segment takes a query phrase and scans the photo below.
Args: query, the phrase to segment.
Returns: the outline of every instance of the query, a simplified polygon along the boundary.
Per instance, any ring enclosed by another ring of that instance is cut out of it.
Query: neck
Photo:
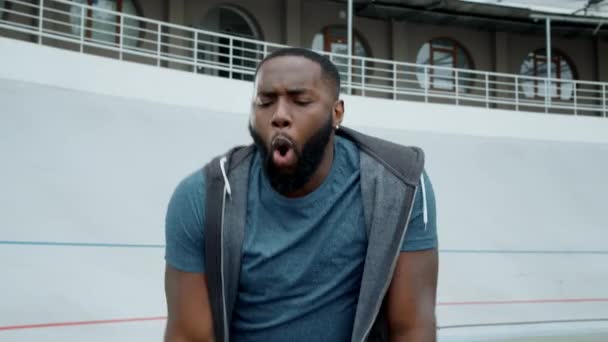
[[[324,155],[320,163],[315,172],[311,177],[309,181],[300,188],[290,193],[283,194],[283,196],[290,198],[294,198],[306,196],[318,188],[325,180],[329,174],[334,158],[334,141],[335,137],[332,135],[323,153]]]

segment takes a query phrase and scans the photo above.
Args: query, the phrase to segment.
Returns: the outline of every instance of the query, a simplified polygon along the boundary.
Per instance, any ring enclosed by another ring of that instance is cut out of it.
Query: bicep
[[[213,341],[212,317],[209,302],[205,271],[204,248],[204,218],[205,184],[202,172],[197,172],[184,179],[176,188],[169,202],[166,216],[165,229],[166,246],[165,251],[166,266],[165,275],[165,291],[168,313],[165,341],[169,342],[188,341]]]
[[[203,173],[199,171],[185,178],[176,188],[169,202],[166,215],[165,228],[165,258],[168,264],[182,271],[196,273],[205,273],[204,246],[204,226],[205,182]]]
[[[422,341],[434,341],[436,337],[436,323],[435,312],[438,266],[438,253],[436,249],[400,253],[395,271],[386,298],[386,307],[390,336],[393,341],[409,340]]]
[[[165,342],[188,341],[213,341],[213,329],[212,316],[209,301],[206,277],[204,273],[193,273],[180,271],[167,264],[165,274],[165,290],[168,310],[167,327],[165,337]]]

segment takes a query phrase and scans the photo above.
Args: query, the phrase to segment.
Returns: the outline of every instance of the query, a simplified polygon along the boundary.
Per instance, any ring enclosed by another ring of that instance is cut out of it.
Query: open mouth
[[[284,144],[280,144],[282,145],[276,147],[276,148],[281,156],[285,156],[291,147]]]
[[[273,161],[277,166],[282,167],[286,167],[293,166],[296,160],[296,156],[294,150],[294,146],[290,139],[286,137],[280,136],[274,139],[272,143],[272,157]]]
[[[289,140],[290,139],[285,137],[279,136],[274,139],[272,143],[272,149],[275,150],[279,152],[281,156],[285,156],[289,151],[289,150],[293,148],[293,143]]]

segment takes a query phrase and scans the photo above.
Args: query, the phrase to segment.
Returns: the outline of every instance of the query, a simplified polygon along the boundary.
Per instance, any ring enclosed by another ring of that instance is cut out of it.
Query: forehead
[[[323,86],[322,74],[320,65],[313,61],[304,57],[298,56],[282,56],[273,58],[265,62],[260,68],[257,75],[255,86],[257,91],[277,91],[283,89],[300,88],[311,89],[318,88]]]

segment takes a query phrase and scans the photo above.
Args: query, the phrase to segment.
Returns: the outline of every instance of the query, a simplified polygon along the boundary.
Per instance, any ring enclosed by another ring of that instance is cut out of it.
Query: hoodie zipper
[[[406,220],[405,226],[401,237],[399,246],[391,264],[390,270],[390,274],[393,274],[394,269],[396,265],[403,241],[407,230],[414,205],[417,189],[417,185],[414,189],[414,194],[412,198],[409,211]],[[375,322],[385,295],[392,280],[390,276],[383,286],[381,295],[375,306],[373,318],[370,325],[366,330],[361,340],[361,342],[365,341],[373,326]]]

